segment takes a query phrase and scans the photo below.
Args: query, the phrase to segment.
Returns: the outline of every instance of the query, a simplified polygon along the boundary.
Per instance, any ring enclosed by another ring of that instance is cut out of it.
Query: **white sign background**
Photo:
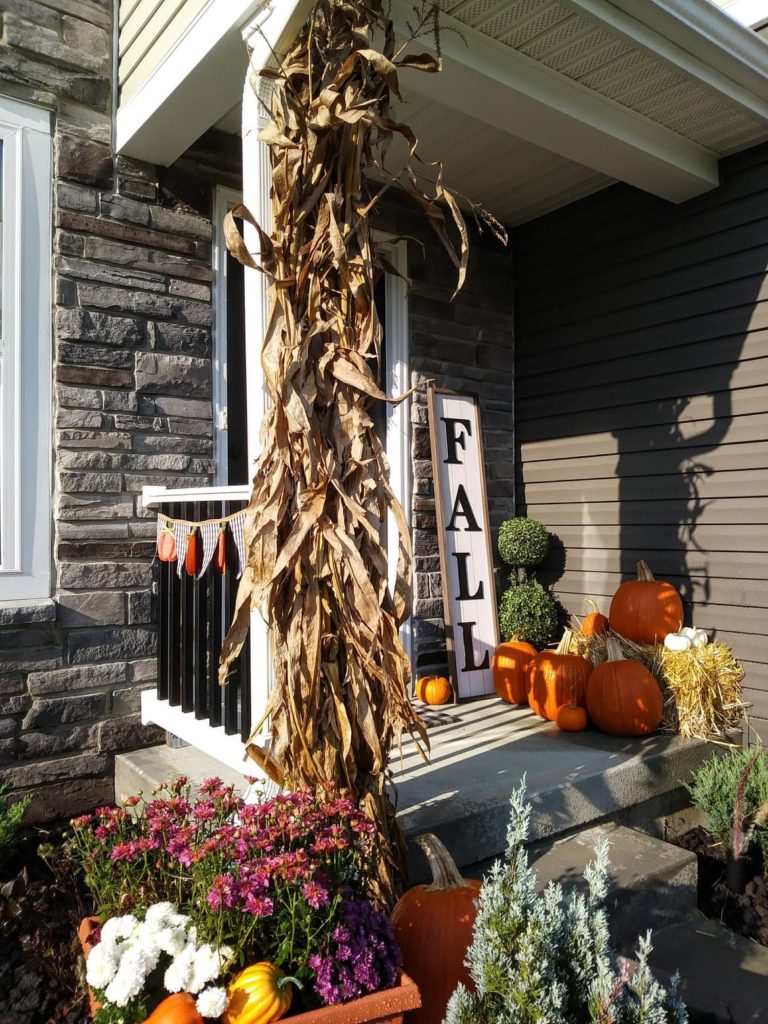
[[[452,637],[455,660],[454,684],[459,698],[475,697],[494,692],[490,658],[499,642],[479,408],[475,398],[429,389],[430,426],[437,519],[440,543],[443,595],[447,637]]]

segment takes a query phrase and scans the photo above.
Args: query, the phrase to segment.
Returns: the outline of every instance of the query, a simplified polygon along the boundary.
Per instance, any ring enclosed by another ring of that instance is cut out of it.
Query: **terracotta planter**
[[[421,1007],[421,999],[418,987],[410,977],[401,972],[399,984],[394,988],[371,994],[347,1003],[320,1008],[284,1018],[286,1024],[402,1024],[405,1012]]]
[[[100,923],[98,917],[88,917],[81,920],[78,932],[78,937],[83,953],[83,955],[86,960],[94,944],[90,940],[90,936],[92,932]],[[96,999],[91,989],[89,987],[88,992],[91,1018],[104,1005]]]

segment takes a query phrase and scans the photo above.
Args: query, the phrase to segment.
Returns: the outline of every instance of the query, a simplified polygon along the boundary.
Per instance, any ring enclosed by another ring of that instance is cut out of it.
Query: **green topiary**
[[[558,627],[556,606],[552,595],[537,582],[529,581],[521,583],[512,583],[502,596],[499,619],[502,636],[507,641],[514,639],[521,640],[539,647],[544,647],[554,639]]]
[[[498,548],[501,558],[508,564],[516,568],[529,568],[540,564],[548,553],[550,541],[549,533],[543,525],[537,521],[524,517],[516,517],[502,522],[498,535]]]

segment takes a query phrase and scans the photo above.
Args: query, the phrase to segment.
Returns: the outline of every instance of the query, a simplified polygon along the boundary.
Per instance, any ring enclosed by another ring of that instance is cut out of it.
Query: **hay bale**
[[[740,690],[745,671],[727,644],[717,641],[681,652],[670,651],[662,645],[640,645],[616,634],[611,634],[618,640],[626,658],[640,661],[656,678],[664,695],[665,713],[660,730],[690,738],[727,740],[729,732],[739,727],[746,707]],[[573,634],[570,651],[586,657],[595,667],[606,660],[606,636],[587,636],[579,631]]]

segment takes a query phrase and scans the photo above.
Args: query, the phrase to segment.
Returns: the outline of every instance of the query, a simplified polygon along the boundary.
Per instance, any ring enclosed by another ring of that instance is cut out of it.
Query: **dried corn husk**
[[[739,727],[746,707],[741,694],[741,683],[745,672],[728,645],[718,641],[683,651],[670,651],[662,645],[641,645],[611,632],[619,642],[626,658],[640,661],[657,678],[665,700],[665,712],[661,730],[688,738],[728,740],[730,732]],[[571,651],[581,654],[597,666],[606,660],[606,636],[587,636],[580,631],[574,632],[571,642]]]

